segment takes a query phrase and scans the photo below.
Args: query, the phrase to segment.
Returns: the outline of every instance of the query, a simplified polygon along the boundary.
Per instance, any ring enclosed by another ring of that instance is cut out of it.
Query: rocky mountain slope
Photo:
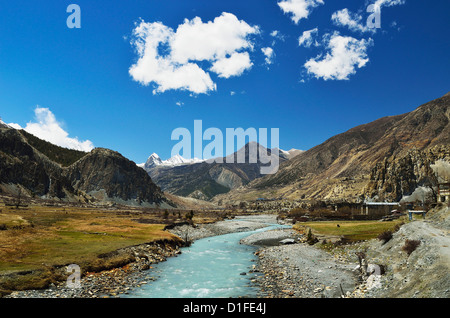
[[[159,157],[152,155],[147,162],[144,167],[156,184],[166,191],[173,194],[205,200],[209,200],[217,194],[226,193],[232,189],[240,187],[262,176],[261,169],[264,165],[258,158],[253,158],[249,150],[252,143],[249,143],[227,158],[221,158],[223,162],[216,162],[204,161],[196,163],[191,161],[174,165],[163,164],[159,161]],[[284,162],[301,152],[300,150],[293,149],[289,151],[279,151],[279,162]],[[273,155],[271,151],[255,143],[254,144],[261,153],[265,152],[269,155]],[[241,153],[246,163],[238,163],[238,156]]]
[[[92,201],[101,202],[110,201],[128,204],[140,204],[147,205],[164,204],[168,202],[160,188],[155,185],[148,174],[134,163],[116,152],[110,150],[98,148],[86,153],[59,147],[31,135],[23,131],[19,131],[3,125],[0,129],[0,193],[16,195],[20,191],[25,195],[69,201]]]
[[[230,192],[214,199],[229,201],[254,199],[260,197],[298,199],[308,198],[360,200],[366,198],[382,197],[388,200],[397,200],[413,191],[415,187],[425,184],[432,179],[431,169],[425,168],[436,159],[450,159],[449,151],[450,147],[450,93],[423,105],[409,113],[381,118],[370,123],[358,126],[338,135],[282,164],[276,174],[265,176],[250,183],[245,187]]]

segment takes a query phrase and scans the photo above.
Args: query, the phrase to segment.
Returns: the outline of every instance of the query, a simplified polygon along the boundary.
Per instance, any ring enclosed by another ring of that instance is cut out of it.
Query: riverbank
[[[133,246],[118,250],[107,257],[113,257],[118,255],[131,257],[133,261],[123,266],[119,266],[111,269],[98,272],[89,272],[80,279],[80,288],[69,288],[66,281],[62,281],[51,284],[49,288],[40,290],[35,290],[15,291],[3,298],[101,298],[120,297],[120,295],[127,294],[132,288],[136,288],[148,283],[156,279],[151,272],[152,265],[165,261],[170,257],[175,257],[181,253],[179,244],[167,241],[161,241]],[[62,275],[65,271],[65,267],[59,269]]]
[[[354,269],[356,264],[341,262],[328,253],[304,242],[305,238],[295,230],[289,229],[276,229],[254,234],[242,240],[240,243],[259,246],[257,253],[259,260],[253,271],[263,274],[256,278],[255,282],[261,289],[260,297],[267,298],[337,298],[348,292],[352,292],[358,283],[358,276]]]

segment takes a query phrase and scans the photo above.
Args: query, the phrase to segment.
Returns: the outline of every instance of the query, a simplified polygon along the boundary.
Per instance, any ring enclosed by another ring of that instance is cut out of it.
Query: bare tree
[[[450,162],[446,161],[447,160],[439,159],[441,160],[437,160],[434,164],[430,165],[430,166],[434,172],[437,178],[439,183],[449,182],[450,180]]]
[[[22,189],[19,187],[18,193],[16,197],[15,204],[16,209],[18,209],[20,207],[22,200]]]

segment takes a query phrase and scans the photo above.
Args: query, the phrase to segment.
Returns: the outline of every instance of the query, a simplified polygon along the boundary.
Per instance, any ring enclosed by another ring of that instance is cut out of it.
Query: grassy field
[[[132,261],[132,257],[126,253],[110,253],[122,248],[163,240],[180,243],[181,239],[167,231],[163,230],[166,224],[187,221],[186,216],[192,211],[172,211],[152,209],[143,209],[127,207],[119,208],[104,208],[90,207],[33,205],[17,208],[8,206],[0,203],[0,297],[13,290],[36,289],[46,288],[50,284],[64,279],[56,268],[64,265],[73,264],[78,264],[84,272],[100,271],[104,269],[119,267]],[[193,223],[208,223],[217,219],[218,214],[214,212],[204,212],[194,211]],[[113,256],[103,257],[98,256],[108,253]]]
[[[152,219],[157,221],[163,217],[159,214],[145,214],[138,212],[111,211],[92,208],[56,207],[32,206],[33,207],[16,209],[2,206],[0,213],[0,272],[15,270],[30,270],[47,266],[75,263],[85,263],[96,259],[99,254],[110,252],[124,247],[141,244],[163,239],[174,240],[178,238],[163,229],[165,224],[151,224]],[[151,217],[150,222],[145,223],[139,222],[145,217]]]
[[[371,221],[331,221],[309,222],[295,223],[294,228],[300,231],[304,232],[309,228],[311,229],[313,234],[318,235],[325,236],[343,237],[350,241],[361,241],[375,238],[384,231],[393,230],[396,226],[404,221],[399,220],[387,222]]]

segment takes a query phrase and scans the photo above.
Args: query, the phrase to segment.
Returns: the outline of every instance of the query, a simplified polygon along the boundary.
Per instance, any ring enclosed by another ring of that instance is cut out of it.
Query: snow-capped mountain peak
[[[277,148],[273,148],[272,151],[274,151],[278,149],[279,152],[279,156],[288,160],[289,160],[300,154],[305,151],[293,148],[287,151],[282,149]]]
[[[154,153],[150,155],[146,162],[144,166],[145,168],[149,168],[154,166],[161,165],[163,161],[161,159],[156,153]]]
[[[184,158],[178,154],[166,160],[162,160],[156,153],[153,153],[147,160],[145,164],[139,164],[138,166],[142,167],[147,170],[156,166],[166,166],[170,167],[175,166],[185,165],[202,162],[205,161],[197,158],[189,159]]]

